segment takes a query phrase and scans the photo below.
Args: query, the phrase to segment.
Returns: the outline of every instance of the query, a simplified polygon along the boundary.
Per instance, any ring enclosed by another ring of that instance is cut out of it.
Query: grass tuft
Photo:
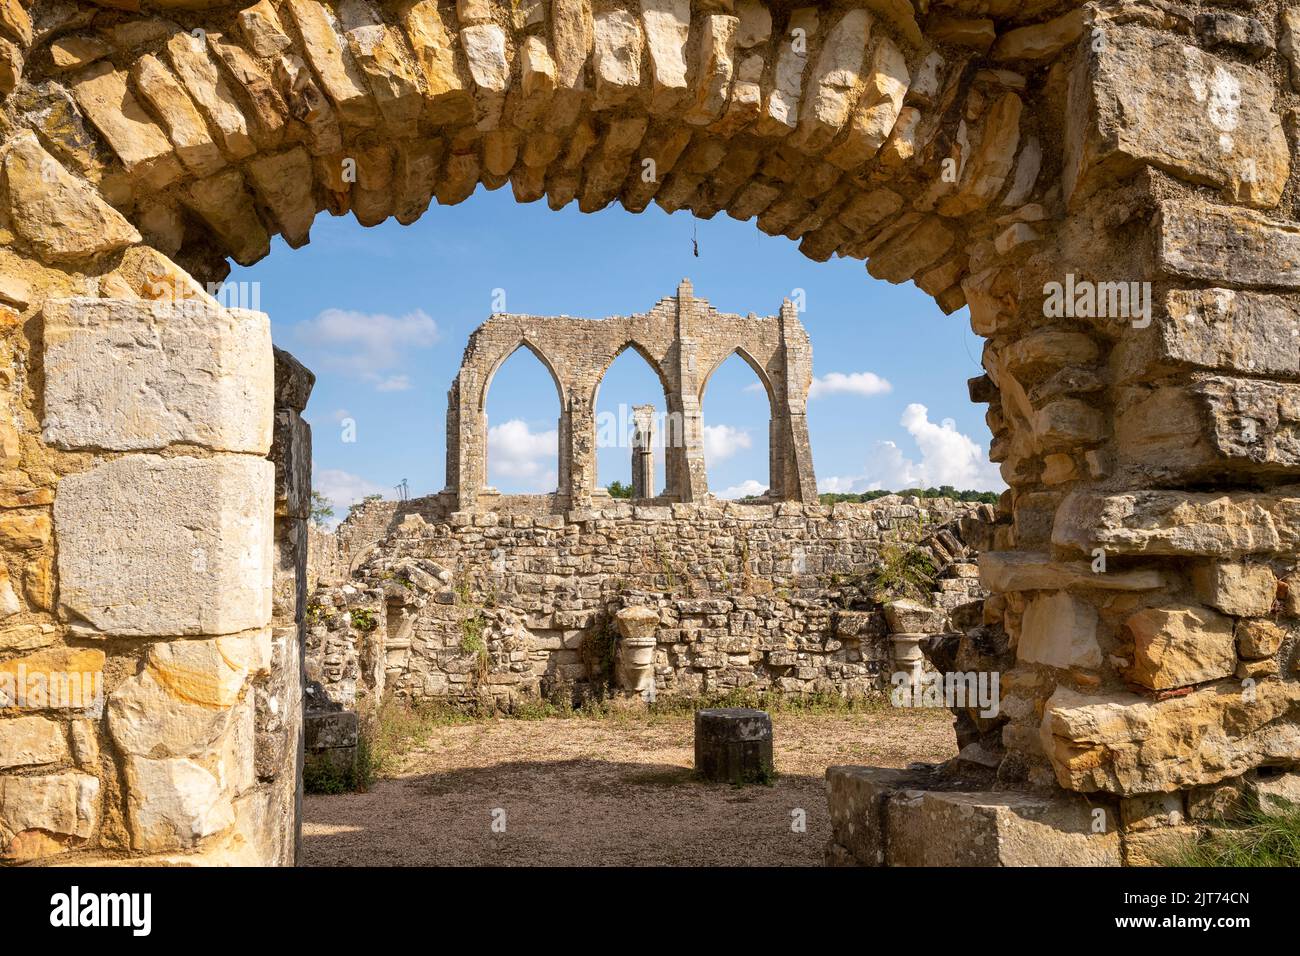
[[[1204,838],[1186,847],[1168,861],[1168,865],[1190,867],[1300,867],[1300,805],[1288,804],[1279,812],[1264,812],[1256,806],[1247,810],[1236,820],[1215,824]]]

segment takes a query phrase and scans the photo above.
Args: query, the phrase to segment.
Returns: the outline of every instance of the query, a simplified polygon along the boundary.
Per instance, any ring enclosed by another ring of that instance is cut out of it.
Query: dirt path
[[[774,717],[775,759],[780,776],[775,786],[738,789],[693,781],[692,721],[691,717],[493,721],[437,728],[424,746],[411,753],[400,776],[381,781],[367,793],[305,798],[304,861],[307,865],[820,865],[829,829],[823,781],[825,767],[843,762],[901,767],[914,760],[943,760],[956,753],[949,716],[942,712],[885,710],[880,713]],[[796,810],[806,812],[806,833],[791,830]],[[494,811],[504,811],[505,832],[492,832]]]

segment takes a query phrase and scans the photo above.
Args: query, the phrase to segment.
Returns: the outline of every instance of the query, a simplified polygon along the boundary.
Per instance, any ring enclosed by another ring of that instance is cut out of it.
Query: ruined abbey
[[[884,694],[890,673],[999,673],[998,712],[958,707],[959,771],[829,768],[830,862],[878,865],[1144,864],[1249,793],[1294,786],[1300,759],[1300,226],[1295,155],[1300,134],[1300,8],[1286,0],[840,0],[818,4],[725,0],[0,0],[0,857],[9,862],[293,864],[305,753],[346,748],[346,719],[304,728],[304,705],[338,716],[369,694],[423,698],[578,693],[604,675],[629,694],[684,694],[733,686]],[[768,319],[719,314],[685,285],[643,315],[597,321],[494,315],[473,337],[449,397],[447,491],[430,499],[363,506],[330,542],[310,530],[310,372],[271,343],[269,318],[214,296],[230,265],[268,256],[273,235],[299,248],[322,211],[372,225],[469,199],[480,184],[525,202],[728,215],[794,241],[810,259],[865,259],[863,281],[912,282],[986,339],[970,398],[984,405],[1006,490],[995,508],[901,500],[819,506],[803,410],[812,369],[807,339],[790,305]],[[544,360],[562,397],[560,487],[540,502],[513,501],[485,486],[483,396],[500,361],[521,346]],[[602,372],[623,347],[638,350],[657,372],[681,436],[667,451],[667,486],[614,502],[595,488],[591,411]],[[712,369],[738,349],[760,377],[771,405],[771,488],[757,505],[711,500],[701,467],[699,397]],[[908,541],[932,554],[937,577],[925,600],[873,603],[860,587],[887,547]]]

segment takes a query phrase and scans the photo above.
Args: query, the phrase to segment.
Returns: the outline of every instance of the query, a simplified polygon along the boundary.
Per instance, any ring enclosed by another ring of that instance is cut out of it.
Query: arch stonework
[[[439,0],[72,3],[37,1],[0,7],[2,341],[0,673],[103,674],[105,705],[7,707],[0,718],[0,856],[27,860],[74,851],[194,861],[292,861],[301,607],[291,573],[306,507],[283,455],[304,445],[302,378],[290,375],[277,395],[265,315],[222,308],[201,285],[268,254],[272,234],[300,247],[321,209],[371,225],[508,184],[520,201],[721,213],[798,241],[807,256],[864,258],[873,277],[918,284],[948,313],[968,305],[972,328],[988,340],[971,398],[988,404],[993,457],[1007,482],[994,549],[981,556],[987,632],[1005,635],[1016,659],[1002,680],[997,787],[1105,809],[1109,826],[1072,859],[1141,861],[1258,770],[1300,761],[1295,625],[1300,609],[1297,413],[1300,297],[1292,142],[1300,72],[1294,8],[1032,0],[867,0],[812,6],[742,1]],[[881,802],[866,781],[861,832],[879,832]],[[1001,828],[1009,814],[986,802],[960,819]],[[935,832],[964,833],[923,800]],[[570,421],[590,413],[584,391],[570,393]],[[690,462],[677,463],[678,487],[698,488]],[[277,431],[280,468],[265,458]]]
[[[556,511],[591,507],[592,499],[606,493],[596,487],[596,396],[605,372],[625,349],[633,348],[645,359],[663,385],[668,415],[676,435],[666,445],[666,499],[681,502],[701,501],[708,494],[704,463],[701,401],[707,378],[727,357],[740,351],[759,373],[771,406],[772,470],[769,498],[814,503],[818,500],[806,425],[806,403],[811,380],[811,346],[793,304],[786,300],[777,315],[763,318],[719,313],[695,295],[690,282],[684,279],[674,297],[661,300],[648,313],[592,320],[568,317],[496,314],[472,333],[449,395],[447,435],[447,491],[456,510],[472,511],[483,506],[486,481],[486,394],[496,368],[519,347],[530,348],[554,376],[561,401],[559,485],[553,504]]]

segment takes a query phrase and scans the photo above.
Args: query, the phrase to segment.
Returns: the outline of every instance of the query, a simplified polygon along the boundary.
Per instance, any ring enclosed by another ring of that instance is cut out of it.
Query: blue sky
[[[970,404],[964,383],[979,372],[980,339],[971,333],[965,310],[945,317],[919,289],[874,281],[859,260],[810,261],[792,243],[722,214],[707,222],[652,206],[637,216],[614,206],[593,215],[515,202],[508,189],[482,190],[457,207],[433,206],[417,224],[405,228],[392,220],[368,230],[347,218],[317,217],[309,246],[291,251],[277,239],[274,254],[251,268],[235,268],[229,281],[259,282],[260,308],[271,315],[274,341],[311,367],[319,377],[306,414],[313,426],[315,483],[343,515],[348,504],[371,492],[391,497],[398,482],[407,478],[413,497],[443,488],[446,392],[455,375],[468,334],[492,312],[494,295],[504,294],[504,311],[596,317],[645,311],[689,276],[698,295],[723,312],[774,314],[783,298],[802,288],[816,376],[807,414],[820,490],[850,491],[945,484],[991,491],[1005,487],[986,458],[989,436],[982,407]],[[558,399],[548,374],[531,354],[521,349],[501,368],[489,392],[489,481],[504,493],[554,490]],[[727,497],[761,490],[767,482],[767,408],[752,370],[734,356],[710,380],[703,406],[710,489]],[[663,392],[648,366],[630,350],[612,366],[600,389],[597,415],[648,402],[663,410]],[[630,454],[626,447],[602,447],[598,454],[599,483],[630,479]]]

